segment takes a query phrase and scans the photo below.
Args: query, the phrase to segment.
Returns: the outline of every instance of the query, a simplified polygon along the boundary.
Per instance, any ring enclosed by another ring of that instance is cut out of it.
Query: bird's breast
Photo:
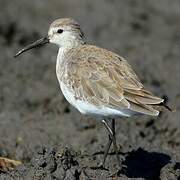
[[[66,64],[67,66],[66,57],[67,49],[63,48],[59,48],[58,54],[56,62],[56,72],[57,78],[59,82],[60,83],[63,79],[64,78],[66,77],[67,71]]]

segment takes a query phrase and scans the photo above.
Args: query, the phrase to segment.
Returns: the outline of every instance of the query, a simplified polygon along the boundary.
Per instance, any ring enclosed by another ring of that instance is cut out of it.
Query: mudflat
[[[0,66],[0,156],[20,161],[23,163],[13,170],[0,170],[0,179],[59,179],[112,179],[112,177],[119,179],[146,179],[150,180],[161,179],[180,179],[180,71],[180,37],[179,33],[180,11],[180,0],[164,0],[154,1],[132,0],[122,1],[116,0],[110,1],[106,0],[90,1],[76,0],[52,1],[0,0],[0,45],[1,49]],[[167,96],[169,105],[176,107],[176,112],[171,113],[167,111],[161,113],[159,117],[141,116],[129,118],[120,118],[116,120],[117,143],[119,148],[119,155],[123,166],[116,175],[114,174],[118,168],[115,154],[112,150],[107,159],[106,164],[107,170],[98,169],[97,166],[103,155],[104,147],[108,137],[106,130],[100,122],[91,117],[83,116],[68,104],[61,93],[55,72],[55,63],[58,47],[51,45],[28,52],[17,59],[13,58],[14,54],[21,48],[46,34],[50,24],[54,19],[71,16],[79,22],[89,42],[118,53],[127,59],[146,87],[159,97]]]

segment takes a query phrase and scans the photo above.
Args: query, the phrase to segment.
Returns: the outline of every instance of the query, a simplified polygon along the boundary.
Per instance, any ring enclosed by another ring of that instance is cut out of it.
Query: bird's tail
[[[153,107],[156,109],[160,111],[163,111],[165,109],[169,110],[171,112],[175,112],[176,110],[177,109],[173,108],[166,104],[166,102],[162,102],[158,104],[154,104]]]

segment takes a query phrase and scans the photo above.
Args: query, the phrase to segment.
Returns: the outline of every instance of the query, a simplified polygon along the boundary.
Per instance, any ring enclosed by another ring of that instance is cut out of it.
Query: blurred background
[[[103,150],[107,137],[106,131],[99,121],[92,118],[83,116],[68,104],[62,95],[56,78],[55,69],[56,57],[58,49],[55,45],[48,45],[42,48],[30,51],[15,59],[12,57],[16,52],[23,47],[47,34],[48,29],[51,22],[58,18],[67,17],[71,17],[79,22],[88,42],[113,51],[126,58],[147,88],[159,97],[168,96],[168,104],[176,107],[176,112],[172,113],[168,112],[164,112],[157,118],[145,116],[128,118],[130,119],[122,118],[117,120],[117,142],[120,148],[122,158],[126,157],[127,153],[136,151],[138,148],[142,148],[143,152],[155,152],[164,154],[170,158],[173,163],[167,163],[163,164],[165,168],[162,170],[163,166],[153,167],[149,167],[152,172],[148,177],[167,177],[171,173],[169,169],[171,168],[175,171],[172,176],[176,179],[178,172],[177,164],[180,159],[180,82],[180,35],[179,31],[180,27],[180,0],[174,0],[94,0],[55,0],[51,1],[45,0],[33,0],[29,1],[25,0],[0,0],[0,48],[1,52],[0,63],[0,156],[21,160],[25,164],[30,162],[39,147],[51,147],[61,144],[65,146],[70,146],[77,152],[84,154],[92,154]],[[79,160],[79,164],[83,164],[87,166],[93,165],[100,161],[102,154],[97,156]],[[125,177],[137,177],[147,178],[139,171],[139,175],[134,175],[128,168],[120,174]],[[116,166],[116,160],[115,156],[108,156],[107,165],[110,169]],[[142,158],[138,156],[135,160],[134,164]],[[126,158],[124,164],[130,164]]]

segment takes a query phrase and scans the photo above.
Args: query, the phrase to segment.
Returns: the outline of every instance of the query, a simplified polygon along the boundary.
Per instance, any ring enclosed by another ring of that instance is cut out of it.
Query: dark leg
[[[109,138],[107,145],[106,145],[103,157],[103,160],[100,165],[102,167],[104,167],[105,163],[109,150],[112,143],[112,139],[110,135],[108,136]]]
[[[102,120],[102,121],[109,133],[111,140],[111,144],[113,142],[114,151],[115,151],[117,159],[119,166],[121,166],[120,159],[119,160],[118,150],[116,142],[115,131],[115,119],[112,119],[112,128],[110,127],[109,126],[105,120]],[[109,149],[108,150],[109,152]],[[105,158],[105,155],[104,156]]]
[[[121,165],[118,153],[118,148],[116,143],[116,139],[115,128],[115,119],[112,119],[112,124],[113,138],[113,142],[114,148],[116,155],[116,156],[119,166],[121,166]]]

